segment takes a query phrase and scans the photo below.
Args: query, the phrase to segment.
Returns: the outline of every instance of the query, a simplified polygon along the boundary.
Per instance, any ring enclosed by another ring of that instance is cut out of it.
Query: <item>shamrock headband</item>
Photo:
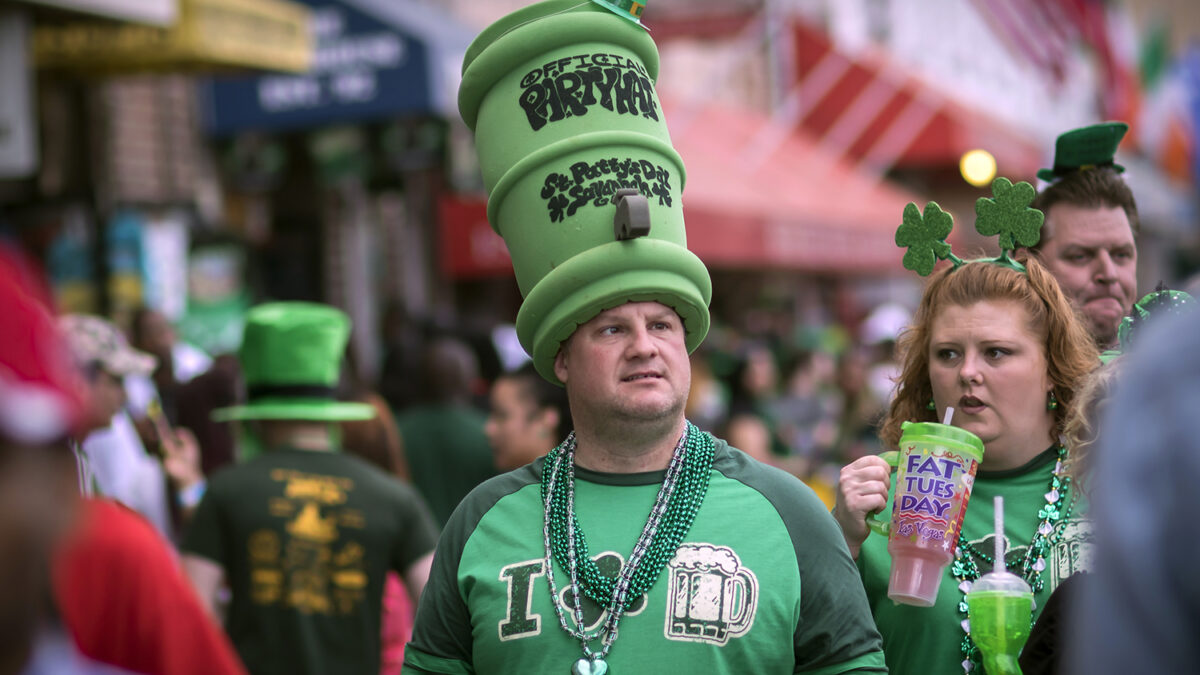
[[[1037,193],[1028,182],[1013,183],[1005,177],[997,177],[991,185],[994,198],[979,198],[976,203],[976,231],[985,236],[999,235],[1000,256],[966,261],[954,255],[945,239],[953,228],[953,218],[935,202],[927,202],[923,212],[911,201],[904,209],[902,223],[897,230],[895,240],[898,247],[908,247],[903,259],[903,266],[925,277],[931,273],[938,259],[950,260],[955,268],[971,262],[989,262],[1025,273],[1025,266],[1009,255],[1019,247],[1031,247],[1038,243],[1045,215],[1040,211],[1029,207]]]
[[[1133,347],[1139,335],[1143,333],[1147,325],[1163,316],[1180,315],[1196,311],[1200,308],[1195,298],[1183,291],[1170,290],[1160,282],[1155,291],[1147,294],[1134,305],[1129,315],[1123,318],[1118,328],[1118,338],[1120,349],[1107,351],[1101,355],[1101,360],[1106,363]]]

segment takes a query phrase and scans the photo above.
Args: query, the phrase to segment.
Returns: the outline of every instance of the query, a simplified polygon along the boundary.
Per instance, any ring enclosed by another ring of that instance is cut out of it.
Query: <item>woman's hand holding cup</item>
[[[852,556],[856,559],[862,544],[869,534],[866,519],[868,515],[885,509],[887,505],[891,467],[886,461],[878,456],[870,455],[858,459],[841,469],[833,515],[840,526]]]

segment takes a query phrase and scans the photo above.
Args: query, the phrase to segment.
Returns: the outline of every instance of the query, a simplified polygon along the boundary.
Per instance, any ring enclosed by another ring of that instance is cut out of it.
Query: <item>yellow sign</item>
[[[70,69],[107,72],[220,70],[226,68],[247,68],[299,72],[307,71],[312,59],[313,47],[309,26],[310,11],[303,5],[285,0],[180,0],[178,21],[167,27],[95,22],[82,22],[34,28],[34,56],[37,67],[47,69]]]

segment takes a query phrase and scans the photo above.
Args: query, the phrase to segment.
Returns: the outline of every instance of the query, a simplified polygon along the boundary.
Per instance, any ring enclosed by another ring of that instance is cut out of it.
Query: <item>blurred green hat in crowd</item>
[[[276,302],[256,306],[247,313],[243,339],[238,355],[246,385],[247,399],[246,404],[219,409],[212,413],[216,421],[243,420],[276,420],[339,421],[367,420],[375,416],[375,409],[368,404],[337,401],[334,397],[342,359],[352,323],[343,312],[327,305],[303,302]]]
[[[1110,167],[1119,173],[1124,172],[1124,167],[1114,162],[1116,150],[1128,130],[1128,124],[1117,121],[1110,121],[1071,130],[1060,135],[1056,140],[1054,164],[1053,168],[1042,168],[1037,173],[1037,178],[1047,182],[1054,182],[1074,172],[1097,168]]]

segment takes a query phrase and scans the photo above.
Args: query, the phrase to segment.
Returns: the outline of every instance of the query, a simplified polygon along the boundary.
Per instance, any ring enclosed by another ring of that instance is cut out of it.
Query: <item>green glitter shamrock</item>
[[[1123,318],[1118,328],[1118,338],[1119,348],[1106,351],[1101,354],[1101,361],[1107,363],[1133,346],[1136,337],[1144,332],[1147,325],[1151,320],[1157,320],[1164,316],[1177,315],[1200,311],[1200,303],[1188,293],[1169,289],[1160,281],[1155,290],[1141,298],[1133,307],[1129,315]]]
[[[936,202],[927,202],[923,215],[915,203],[910,202],[904,209],[902,223],[896,231],[895,242],[899,247],[909,247],[903,258],[903,266],[923,276],[928,276],[932,271],[938,258],[952,260],[956,267],[964,262],[952,253],[950,245],[944,241],[953,228],[953,219],[951,215],[942,210]]]
[[[1035,190],[1028,182],[1020,182],[1014,185],[1008,178],[998,177],[992,182],[992,191],[995,199],[981,198],[976,201],[976,231],[985,236],[999,235],[998,243],[1002,253],[994,262],[1023,270],[1024,268],[1010,258],[1010,253],[1018,247],[1028,247],[1036,245],[1040,239],[1040,232],[1044,219],[1042,211],[1028,207],[1037,194]]]

